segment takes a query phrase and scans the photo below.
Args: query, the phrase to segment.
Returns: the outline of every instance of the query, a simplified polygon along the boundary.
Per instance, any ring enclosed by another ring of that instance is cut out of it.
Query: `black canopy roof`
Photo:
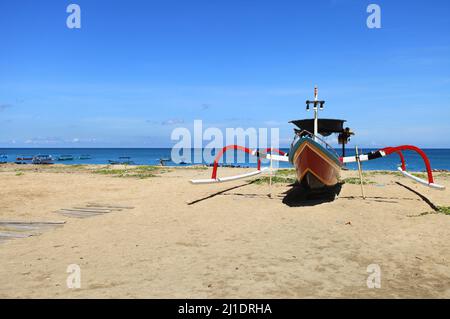
[[[333,133],[341,133],[344,129],[343,125],[346,120],[332,119],[318,119],[318,133],[324,136],[328,136]],[[306,130],[312,133],[314,132],[314,119],[304,119],[302,120],[293,120],[288,123],[292,123],[302,130]]]

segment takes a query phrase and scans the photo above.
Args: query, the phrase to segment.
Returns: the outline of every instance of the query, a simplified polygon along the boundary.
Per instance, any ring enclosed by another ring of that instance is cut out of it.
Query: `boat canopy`
[[[344,129],[343,125],[346,120],[332,119],[318,119],[318,133],[324,136],[328,136],[334,133],[342,133]],[[288,122],[297,126],[301,130],[305,130],[310,132],[314,132],[314,119],[303,119],[301,120],[295,120]]]

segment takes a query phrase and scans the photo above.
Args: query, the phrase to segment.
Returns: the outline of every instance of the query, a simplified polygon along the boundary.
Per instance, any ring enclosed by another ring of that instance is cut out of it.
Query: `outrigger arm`
[[[376,151],[370,152],[366,154],[359,155],[359,160],[360,162],[372,160],[390,155],[395,153],[399,155],[401,162],[401,166],[397,168],[404,176],[414,180],[419,183],[425,186],[435,189],[444,190],[445,186],[434,183],[434,179],[433,174],[429,160],[425,153],[419,148],[414,146],[408,145],[402,145],[404,146],[392,147],[387,147]],[[428,181],[415,176],[410,173],[406,171],[406,165],[404,156],[402,152],[406,150],[414,151],[419,154],[422,158],[426,167],[428,179]],[[358,161],[356,156],[348,156],[346,157],[341,157],[340,159],[342,163],[350,163]]]
[[[258,175],[269,170],[268,167],[261,168],[261,159],[265,159],[283,162],[289,162],[288,154],[274,148],[269,148],[261,150],[252,150],[248,148],[236,145],[230,145],[223,148],[217,155],[214,161],[212,174],[210,179],[203,179],[191,180],[190,182],[194,184],[206,184],[227,182],[246,178]],[[423,151],[417,147],[409,145],[402,145],[404,146],[392,147],[388,147],[375,151],[359,155],[359,161],[362,162],[376,159],[390,155],[395,153],[399,155],[401,161],[401,165],[398,169],[404,176],[413,180],[425,186],[435,189],[444,190],[446,187],[435,183],[429,159]],[[257,170],[243,174],[226,177],[217,177],[219,162],[225,152],[230,150],[240,150],[258,158],[257,166]],[[422,157],[427,171],[428,180],[422,179],[413,175],[406,170],[406,165],[405,158],[402,152],[406,150],[414,151]],[[357,162],[357,156],[348,156],[346,157],[341,157],[340,160],[343,164]]]
[[[269,170],[268,167],[261,168],[261,159],[267,159],[271,160],[288,162],[288,156],[284,152],[277,149],[272,148],[268,148],[263,150],[252,150],[248,148],[236,145],[228,145],[221,150],[216,156],[214,162],[212,174],[210,179],[199,179],[189,181],[193,184],[206,184],[226,182],[246,178],[253,176],[258,175]],[[221,159],[225,152],[230,150],[239,150],[247,153],[253,156],[256,156],[258,160],[257,165],[257,170],[251,172],[233,176],[225,177],[217,177],[217,172],[219,164],[219,160]]]

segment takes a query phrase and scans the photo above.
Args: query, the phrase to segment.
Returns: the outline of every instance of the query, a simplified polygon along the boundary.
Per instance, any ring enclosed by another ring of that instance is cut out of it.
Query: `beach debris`
[[[25,238],[42,234],[44,231],[56,228],[61,227],[65,224],[65,221],[18,221],[4,220],[0,220],[0,242],[11,239],[20,238]]]
[[[80,218],[84,218],[102,215],[114,212],[121,212],[119,211],[134,209],[134,207],[130,206],[121,206],[105,204],[91,203],[87,203],[89,204],[67,208],[63,208],[57,211],[56,212],[62,215],[70,217]]]
[[[352,225],[351,221],[349,221],[345,223],[345,225],[349,225],[352,226]]]

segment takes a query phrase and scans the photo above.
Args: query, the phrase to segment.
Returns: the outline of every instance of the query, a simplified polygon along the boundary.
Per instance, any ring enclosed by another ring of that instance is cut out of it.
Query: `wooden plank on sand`
[[[18,221],[4,220],[0,220],[0,225],[12,224],[17,225],[61,225],[67,223],[64,221]]]
[[[90,207],[100,207],[111,208],[128,209],[133,209],[136,207],[129,206],[125,206],[111,205],[107,205],[95,203],[88,203],[87,206]]]
[[[113,212],[110,210],[106,211],[102,211],[87,209],[70,209],[64,208],[59,211],[64,211],[81,212],[92,213],[103,214]]]
[[[33,236],[34,235],[29,233],[15,232],[5,231],[1,231],[0,234],[0,238],[25,238]]]

